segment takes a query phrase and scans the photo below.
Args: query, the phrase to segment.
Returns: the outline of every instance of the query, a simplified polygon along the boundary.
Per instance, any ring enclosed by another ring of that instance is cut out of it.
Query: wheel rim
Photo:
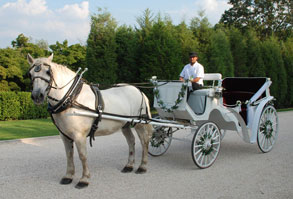
[[[151,154],[153,156],[159,156],[165,153],[168,149],[171,143],[172,139],[172,128],[164,127],[154,127],[155,129],[155,131],[152,136],[149,143],[149,154]]]
[[[212,165],[213,163],[216,159],[220,149],[220,145],[221,135],[218,127],[214,123],[210,122],[204,124],[199,128],[194,136],[192,143],[192,156],[195,163],[199,168],[206,168]]]
[[[277,113],[274,107],[272,106],[267,106],[263,111],[260,118],[258,130],[257,139],[258,145],[261,151],[266,152],[270,152],[268,151],[272,150],[274,144],[278,136],[278,118]]]

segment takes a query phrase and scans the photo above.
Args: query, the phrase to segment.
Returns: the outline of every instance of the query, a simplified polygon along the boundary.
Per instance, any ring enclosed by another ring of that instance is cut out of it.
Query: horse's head
[[[38,105],[42,104],[46,98],[51,87],[52,83],[51,63],[53,59],[53,54],[47,58],[40,58],[34,59],[29,53],[27,56],[28,63],[30,64],[30,68],[28,72],[31,79],[32,86],[32,90],[31,97],[35,104]]]

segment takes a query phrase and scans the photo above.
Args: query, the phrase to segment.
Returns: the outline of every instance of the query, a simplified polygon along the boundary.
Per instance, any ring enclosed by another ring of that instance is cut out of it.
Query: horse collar
[[[71,106],[73,102],[79,94],[81,90],[83,83],[79,75],[77,75],[74,80],[74,81],[69,89],[62,99],[58,101],[58,100],[49,96],[48,97],[48,98],[58,102],[57,104],[53,106],[49,103],[48,104],[48,109],[49,113],[54,114],[59,113],[65,110]]]

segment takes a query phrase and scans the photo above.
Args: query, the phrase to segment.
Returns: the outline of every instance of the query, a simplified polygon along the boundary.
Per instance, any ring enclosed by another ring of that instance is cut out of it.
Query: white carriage
[[[176,81],[158,81],[154,78],[153,81],[156,86],[155,91],[154,105],[159,115],[157,119],[158,124],[153,124],[155,131],[150,141],[149,148],[149,154],[155,156],[159,156],[165,153],[168,149],[171,143],[173,133],[179,129],[191,129],[193,136],[191,147],[192,155],[195,164],[200,168],[206,168],[212,165],[216,159],[220,148],[221,142],[227,130],[237,131],[244,141],[248,143],[257,143],[262,152],[269,152],[272,148],[278,136],[278,118],[276,110],[273,105],[274,97],[270,95],[269,88],[272,82],[269,78],[226,78],[222,80],[222,75],[217,73],[205,74],[204,80],[212,81],[211,85],[199,90],[194,91],[189,94],[184,82]]]

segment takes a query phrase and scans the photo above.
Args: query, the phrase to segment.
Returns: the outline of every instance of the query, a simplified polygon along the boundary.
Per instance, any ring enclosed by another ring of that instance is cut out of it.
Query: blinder
[[[36,76],[32,78],[30,72],[33,68],[34,70],[34,72],[40,72],[42,68],[42,64],[36,64],[32,65],[29,70],[28,72],[28,76],[31,80],[31,89],[34,82],[36,78],[37,80],[38,78],[46,82],[47,84],[48,82],[48,85],[45,91],[47,91],[51,89],[52,87],[52,80],[53,78],[51,70],[51,66],[49,64],[43,63],[43,65],[48,66],[49,68],[49,70],[45,73],[51,78],[47,79],[41,76]]]

